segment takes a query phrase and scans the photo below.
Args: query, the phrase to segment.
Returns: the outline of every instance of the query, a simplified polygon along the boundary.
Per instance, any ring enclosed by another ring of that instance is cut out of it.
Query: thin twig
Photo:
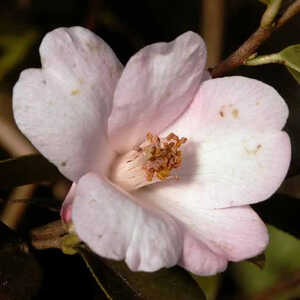
[[[285,23],[293,17],[300,13],[300,0],[297,0],[291,4],[286,10],[279,20],[278,19],[277,25],[276,27],[278,28],[285,24]]]
[[[262,43],[270,37],[272,33],[284,24],[289,20],[296,15],[300,13],[300,0],[295,0],[286,10],[279,20],[277,24],[278,25],[270,24],[267,26],[261,26],[250,36],[248,40],[243,43],[237,50],[215,67],[211,71],[212,78],[219,77],[231,71],[237,67],[243,64],[258,48]]]

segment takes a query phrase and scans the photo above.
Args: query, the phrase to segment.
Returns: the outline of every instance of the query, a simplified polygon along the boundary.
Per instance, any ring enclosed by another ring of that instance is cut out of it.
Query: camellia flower
[[[170,43],[158,43],[145,47],[132,57],[124,68],[111,49],[104,41],[88,30],[80,27],[56,29],[45,36],[40,47],[42,68],[23,71],[14,88],[13,101],[14,115],[18,126],[40,152],[59,168],[62,174],[74,182],[64,202],[62,214],[64,222],[72,222],[76,234],[98,255],[117,260],[125,260],[131,270],[152,271],[177,264],[194,273],[205,276],[225,270],[228,261],[239,261],[262,253],[268,242],[267,228],[249,205],[267,199],[277,190],[287,172],[290,160],[290,143],[288,135],[282,130],[288,116],[288,108],[284,101],[273,88],[259,81],[238,76],[212,79],[205,70],[206,52],[204,43],[200,36],[192,32],[186,32]]]

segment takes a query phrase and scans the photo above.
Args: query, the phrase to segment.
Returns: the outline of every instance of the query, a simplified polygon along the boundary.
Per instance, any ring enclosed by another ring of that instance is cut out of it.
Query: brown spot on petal
[[[223,117],[224,117],[224,112],[221,110],[219,113],[220,116]]]
[[[237,119],[239,116],[239,110],[237,109],[235,109],[232,111],[232,115],[234,119]]]
[[[62,163],[61,161],[61,166],[64,167],[68,164],[66,163],[68,162],[64,161]]]
[[[93,52],[97,50],[100,51],[100,49],[98,45],[95,45],[89,42],[87,42],[86,45],[91,52]]]
[[[71,91],[71,95],[75,95],[79,94],[79,90],[77,89],[75,89]]]
[[[261,144],[257,145],[257,146],[254,150],[250,150],[246,148],[245,147],[246,152],[250,155],[256,155],[258,152],[262,147],[262,145]]]

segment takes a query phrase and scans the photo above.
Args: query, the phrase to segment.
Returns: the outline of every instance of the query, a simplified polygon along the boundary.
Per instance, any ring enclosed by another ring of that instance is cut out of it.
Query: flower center
[[[182,153],[179,149],[188,139],[184,137],[180,138],[172,132],[166,138],[161,138],[148,132],[145,140],[141,145],[126,153],[120,156],[113,165],[111,175],[111,180],[118,185],[128,191],[136,189],[141,187],[147,185],[167,179],[177,179],[178,175],[172,175],[170,171],[177,168],[181,165],[182,157]]]

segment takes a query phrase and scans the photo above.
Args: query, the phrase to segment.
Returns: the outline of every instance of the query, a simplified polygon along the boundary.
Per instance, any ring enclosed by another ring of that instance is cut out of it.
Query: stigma
[[[140,145],[135,147],[130,151],[118,157],[112,167],[110,179],[116,184],[128,191],[134,190],[144,186],[168,179],[178,179],[178,176],[171,170],[179,168],[182,162],[182,151],[180,149],[183,144],[187,142],[187,138],[184,137],[180,138],[172,132],[166,137],[162,138],[149,132],[146,136],[145,141]]]

